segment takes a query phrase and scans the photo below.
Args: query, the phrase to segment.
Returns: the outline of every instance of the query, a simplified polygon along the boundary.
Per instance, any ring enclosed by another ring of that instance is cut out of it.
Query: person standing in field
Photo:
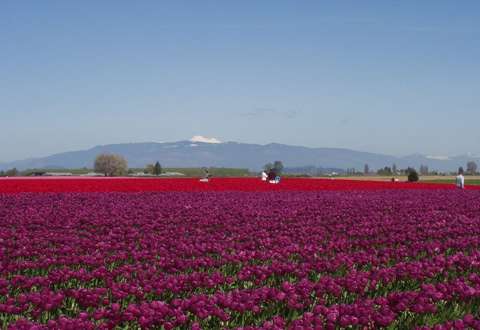
[[[277,174],[275,178],[275,182],[276,184],[280,183],[280,181],[281,177],[278,175]]]
[[[261,178],[262,176],[262,181],[267,181],[268,175],[265,171],[262,171]]]
[[[457,188],[462,189],[464,189],[465,179],[464,180],[463,170],[461,167],[458,172],[459,173],[457,177],[456,178],[456,184]]]
[[[204,172],[204,174],[203,178],[200,179],[200,182],[209,182],[209,181],[212,176],[209,172],[210,171],[206,168],[203,168]]]

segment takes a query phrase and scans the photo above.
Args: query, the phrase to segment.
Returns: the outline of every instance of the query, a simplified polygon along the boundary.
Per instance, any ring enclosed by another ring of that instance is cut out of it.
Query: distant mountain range
[[[263,145],[232,142],[220,143],[216,140],[209,140],[196,139],[186,141],[159,143],[138,143],[116,144],[97,146],[87,150],[73,151],[55,154],[47,157],[27,159],[5,163],[0,163],[0,169],[4,170],[15,167],[20,170],[37,168],[62,169],[87,167],[92,168],[96,155],[104,152],[121,154],[127,159],[130,167],[144,168],[146,164],[158,161],[165,167],[198,167],[202,166],[247,168],[253,170],[260,170],[265,163],[281,160],[286,167],[297,167],[312,166],[326,168],[338,168],[342,169],[353,168],[362,171],[366,163],[373,170],[396,164],[398,168],[415,167],[426,164],[431,170],[446,171],[455,171],[460,166],[466,167],[466,163],[472,159],[480,165],[480,158],[467,156],[448,157],[431,157],[418,154],[404,157],[396,157],[387,155],[336,148],[312,148],[274,143]]]

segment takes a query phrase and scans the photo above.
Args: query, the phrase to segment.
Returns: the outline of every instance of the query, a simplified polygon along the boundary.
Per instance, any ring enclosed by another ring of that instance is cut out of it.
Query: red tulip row
[[[454,183],[450,184],[398,182],[336,179],[284,178],[279,185],[262,182],[259,178],[213,178],[208,183],[200,182],[198,178],[93,178],[70,177],[70,178],[0,178],[0,193],[39,192],[132,192],[159,191],[193,191],[197,192],[216,191],[249,191],[253,192],[284,191],[323,191],[327,190],[334,191],[382,190],[415,189],[455,189]],[[479,186],[466,186],[468,190],[479,190]]]

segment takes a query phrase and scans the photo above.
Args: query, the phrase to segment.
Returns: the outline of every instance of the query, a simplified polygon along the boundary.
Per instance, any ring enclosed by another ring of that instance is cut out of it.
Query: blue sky
[[[275,142],[320,147],[340,147],[397,155],[420,153],[431,155],[480,154],[480,1],[140,1],[19,1],[3,0],[0,6],[0,162],[90,147],[99,144],[130,142],[183,140],[195,135],[211,136],[224,141],[263,143]]]

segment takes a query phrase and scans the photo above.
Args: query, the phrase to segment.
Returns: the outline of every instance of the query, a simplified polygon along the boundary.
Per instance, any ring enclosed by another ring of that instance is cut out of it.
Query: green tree
[[[392,169],[390,167],[386,166],[382,169],[379,169],[377,172],[378,175],[392,175]]]
[[[157,161],[154,166],[153,170],[153,174],[158,176],[159,175],[162,173],[162,168],[159,162]]]
[[[478,167],[476,162],[474,161],[469,161],[467,164],[467,173],[471,175],[475,175],[477,171]]]
[[[407,169],[408,177],[408,182],[415,182],[419,181],[419,176],[417,172],[414,168],[409,168]]]
[[[263,168],[265,172],[267,172],[271,170],[271,169],[275,167],[274,166],[272,163],[269,163],[265,164]]]
[[[283,161],[276,160],[273,165],[273,167],[275,171],[278,174],[276,175],[280,175],[283,172],[284,166],[282,162]]]

